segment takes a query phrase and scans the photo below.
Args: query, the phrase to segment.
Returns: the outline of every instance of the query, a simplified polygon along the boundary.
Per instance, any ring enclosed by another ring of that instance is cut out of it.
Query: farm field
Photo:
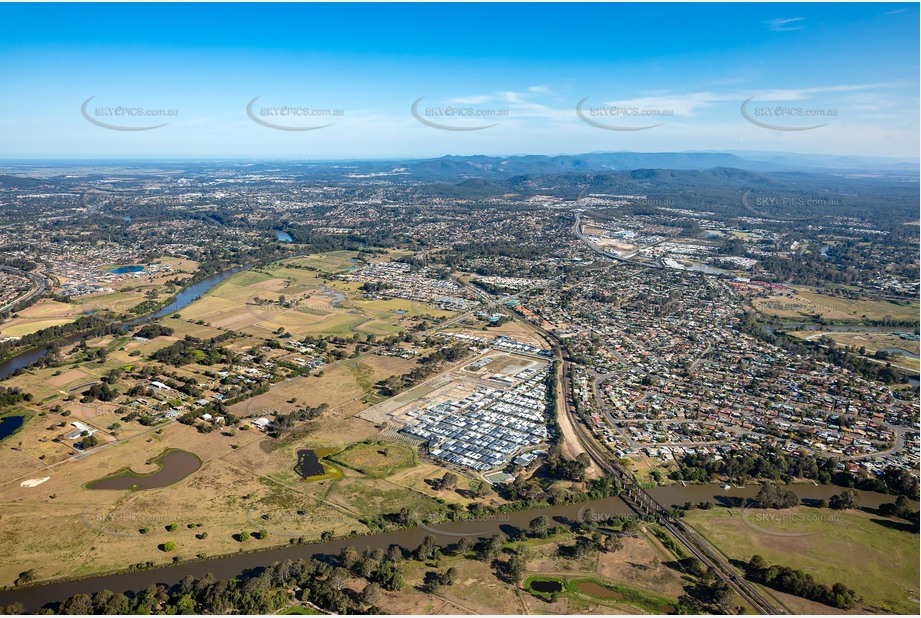
[[[853,589],[862,600],[861,605],[870,611],[915,614],[919,609],[919,568],[917,558],[917,537],[902,529],[898,522],[863,511],[836,511],[801,506],[781,512],[785,517],[756,518],[761,511],[751,509],[743,519],[738,509],[715,508],[710,510],[692,510],[684,520],[701,533],[718,549],[731,559],[747,561],[755,554],[760,554],[770,563],[800,569],[828,585],[840,582]]]
[[[455,314],[421,303],[400,299],[380,300],[364,298],[357,283],[339,281],[328,277],[353,267],[355,252],[334,252],[294,258],[255,270],[248,270],[236,274],[209,291],[204,297],[183,310],[183,317],[205,321],[214,326],[242,331],[257,336],[265,336],[281,328],[299,338],[311,335],[351,336],[357,333],[378,336],[390,335],[413,326],[422,314],[443,319]]]

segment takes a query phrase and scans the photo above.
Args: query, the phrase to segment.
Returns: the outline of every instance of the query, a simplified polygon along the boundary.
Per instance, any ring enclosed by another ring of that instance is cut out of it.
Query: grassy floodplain
[[[919,569],[917,557],[918,536],[904,530],[904,523],[862,511],[837,511],[802,506],[782,511],[751,509],[743,513],[736,509],[719,508],[689,511],[684,520],[699,531],[716,547],[732,560],[748,561],[754,554],[761,554],[769,563],[792,567],[813,575],[817,581],[830,585],[838,581],[856,591],[862,606],[871,611],[916,614],[919,608]],[[797,603],[807,614],[811,604],[787,595],[788,603]]]

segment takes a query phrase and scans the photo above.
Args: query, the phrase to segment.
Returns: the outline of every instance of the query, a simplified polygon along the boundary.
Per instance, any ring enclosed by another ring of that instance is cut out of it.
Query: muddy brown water
[[[118,593],[143,591],[150,584],[176,585],[185,575],[200,577],[210,572],[218,579],[228,579],[282,560],[337,554],[346,546],[353,546],[362,551],[365,547],[386,549],[392,543],[408,549],[415,549],[427,535],[434,535],[438,544],[443,546],[455,543],[462,537],[488,537],[500,531],[508,532],[515,528],[526,528],[531,520],[540,515],[546,515],[555,525],[582,518],[585,509],[590,506],[599,518],[608,515],[633,513],[621,499],[614,497],[604,499],[494,515],[486,518],[426,525],[414,528],[302,545],[291,545],[255,552],[235,554],[130,573],[95,576],[79,580],[61,581],[0,592],[0,607],[15,602],[21,602],[29,612],[48,604],[59,602],[78,593],[91,594],[104,588]],[[722,505],[736,499],[752,498],[758,493],[759,486],[725,489],[714,485],[657,487],[649,491],[665,507],[682,505],[686,502],[710,501]],[[803,484],[790,487],[803,499],[819,500],[841,492],[841,487]],[[877,507],[882,503],[894,501],[895,496],[859,491],[862,506]],[[23,565],[23,569],[37,567],[41,565]]]
[[[622,599],[624,598],[623,594],[610,589],[595,582],[580,582],[576,587],[578,591],[598,598],[607,599]]]

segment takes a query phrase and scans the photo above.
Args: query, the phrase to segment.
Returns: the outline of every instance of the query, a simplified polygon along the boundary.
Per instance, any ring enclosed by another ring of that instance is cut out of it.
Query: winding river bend
[[[487,537],[499,532],[509,532],[516,528],[526,528],[531,520],[539,515],[545,515],[557,525],[580,520],[587,506],[593,508],[598,518],[618,514],[627,515],[633,513],[619,497],[610,498],[495,515],[482,519],[424,525],[414,528],[302,545],[291,545],[247,553],[237,553],[201,561],[191,562],[130,573],[106,575],[0,591],[0,606],[20,601],[29,612],[79,593],[90,594],[105,588],[114,592],[139,592],[151,584],[175,585],[188,574],[198,578],[210,572],[219,579],[235,578],[250,570],[260,568],[282,560],[336,555],[345,547],[351,545],[362,551],[365,547],[386,549],[392,543],[408,549],[415,549],[427,535],[434,535],[439,545],[455,544],[460,537]],[[714,485],[660,487],[649,490],[653,497],[665,506],[679,506],[687,502],[711,501],[717,504],[726,504],[736,500],[754,497],[759,489],[758,485],[727,489]],[[802,500],[818,500],[842,492],[841,486],[800,484],[790,486]],[[874,508],[885,502],[894,502],[895,496],[859,490],[861,505]],[[37,565],[22,565],[24,569]]]
[[[151,314],[120,323],[122,328],[130,328],[139,324],[162,317],[184,308],[199,298],[206,292],[232,275],[248,267],[236,267],[229,270],[214,274],[191,285],[179,292],[170,304]],[[0,380],[6,379],[18,370],[26,367],[48,354],[50,347],[46,346],[29,349],[0,363]],[[59,339],[56,343],[62,346],[67,346],[78,342],[86,335],[76,334]]]

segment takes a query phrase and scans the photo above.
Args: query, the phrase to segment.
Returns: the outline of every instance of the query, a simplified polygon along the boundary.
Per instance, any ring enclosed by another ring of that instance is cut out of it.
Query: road
[[[18,304],[28,301],[35,297],[40,296],[48,289],[48,280],[43,276],[37,273],[27,272],[12,267],[0,265],[0,270],[13,274],[28,278],[32,281],[33,287],[27,292],[19,297],[0,307],[0,313],[11,309]]]
[[[570,362],[560,342],[548,331],[525,320],[512,311],[512,317],[527,327],[540,333],[552,345],[555,357],[562,367],[561,383],[557,384],[563,395],[563,406],[558,412],[562,426],[564,422],[571,428],[584,451],[598,468],[618,478],[624,488],[620,496],[637,514],[653,516],[688,552],[706,565],[759,614],[772,615],[788,613],[782,605],[774,599],[767,596],[744,579],[708,542],[673,516],[671,512],[660,504],[637,483],[632,474],[612,458],[610,453],[600,446],[588,428],[588,421],[576,413],[572,393]]]

